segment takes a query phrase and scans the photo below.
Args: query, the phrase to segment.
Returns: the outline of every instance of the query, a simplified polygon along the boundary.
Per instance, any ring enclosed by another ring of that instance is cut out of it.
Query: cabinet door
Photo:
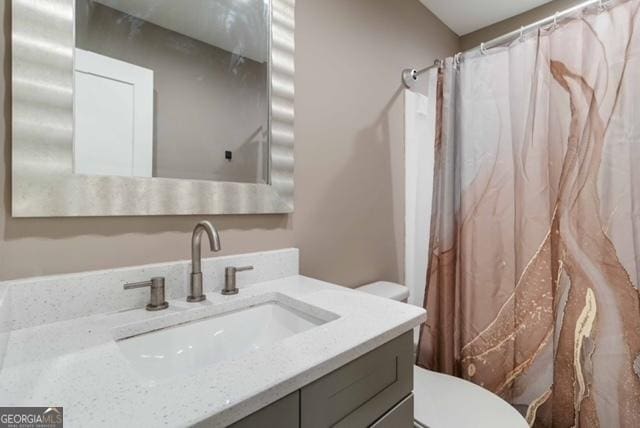
[[[299,428],[300,424],[299,409],[299,390],[270,405],[231,425],[230,428],[248,428],[267,427],[290,428]]]
[[[413,426],[414,405],[413,398],[413,393],[397,405],[390,411],[372,425],[371,428],[412,428]]]
[[[301,427],[307,428],[347,427],[354,428],[370,426],[411,393],[413,386],[412,368],[413,370],[412,332],[410,331],[307,386],[301,390]]]

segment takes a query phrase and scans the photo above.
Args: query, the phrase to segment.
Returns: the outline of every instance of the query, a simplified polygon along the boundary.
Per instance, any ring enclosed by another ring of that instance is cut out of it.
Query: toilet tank
[[[369,294],[394,300],[401,302],[407,303],[410,295],[409,290],[406,286],[390,282],[380,281],[361,286],[355,289]],[[417,350],[419,339],[420,327],[416,327],[413,332],[414,346],[414,354]]]
[[[407,287],[396,283],[381,281],[359,286],[357,290],[370,294],[406,303],[409,297],[409,291]]]

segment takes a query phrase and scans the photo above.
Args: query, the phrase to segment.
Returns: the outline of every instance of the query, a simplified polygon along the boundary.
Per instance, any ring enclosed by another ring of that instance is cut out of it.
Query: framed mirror
[[[294,78],[294,0],[195,0],[188,2],[156,0],[13,0],[12,54],[13,120],[12,162],[12,214],[16,217],[165,215],[285,213],[293,212]]]

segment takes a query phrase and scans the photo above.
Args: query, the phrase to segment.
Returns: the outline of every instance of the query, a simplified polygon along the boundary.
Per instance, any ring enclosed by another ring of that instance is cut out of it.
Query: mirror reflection
[[[188,2],[169,0],[76,0],[76,41],[74,83],[74,172],[78,174],[176,178],[181,179],[262,183],[268,182],[269,148],[269,102],[268,79],[269,35],[269,0],[192,0]]]

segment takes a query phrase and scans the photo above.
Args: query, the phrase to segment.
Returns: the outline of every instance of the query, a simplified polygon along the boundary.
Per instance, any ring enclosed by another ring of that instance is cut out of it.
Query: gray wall
[[[432,64],[434,59],[451,55],[459,49],[458,37],[438,20],[416,0],[299,0],[297,4],[296,133],[296,213],[294,217],[295,239],[302,252],[301,268],[304,274],[351,286],[379,279],[393,281],[403,280],[404,248],[404,128],[403,87],[400,80],[401,70],[409,66],[420,67]]]
[[[564,10],[584,2],[586,0],[554,0],[537,8],[487,27],[461,37],[460,41],[462,50],[470,49],[499,36],[518,29],[522,26],[525,26],[552,15],[556,12]]]
[[[397,281],[402,279],[404,226],[403,105],[400,71],[407,66],[424,66],[459,50],[459,38],[415,0],[298,0],[296,11],[296,213],[290,216],[276,215],[222,216],[210,218],[220,229],[225,254],[298,246],[301,250],[301,266],[303,274],[349,286],[377,279]],[[0,162],[0,184],[4,205],[0,213],[0,280],[36,275],[62,273],[189,258],[190,232],[198,217],[87,218],[81,219],[11,219],[10,214],[10,70],[10,12],[6,2],[0,2],[0,14],[3,18],[0,47],[4,61],[1,76],[0,96],[4,101],[0,131],[5,137],[1,144],[5,162]]]

